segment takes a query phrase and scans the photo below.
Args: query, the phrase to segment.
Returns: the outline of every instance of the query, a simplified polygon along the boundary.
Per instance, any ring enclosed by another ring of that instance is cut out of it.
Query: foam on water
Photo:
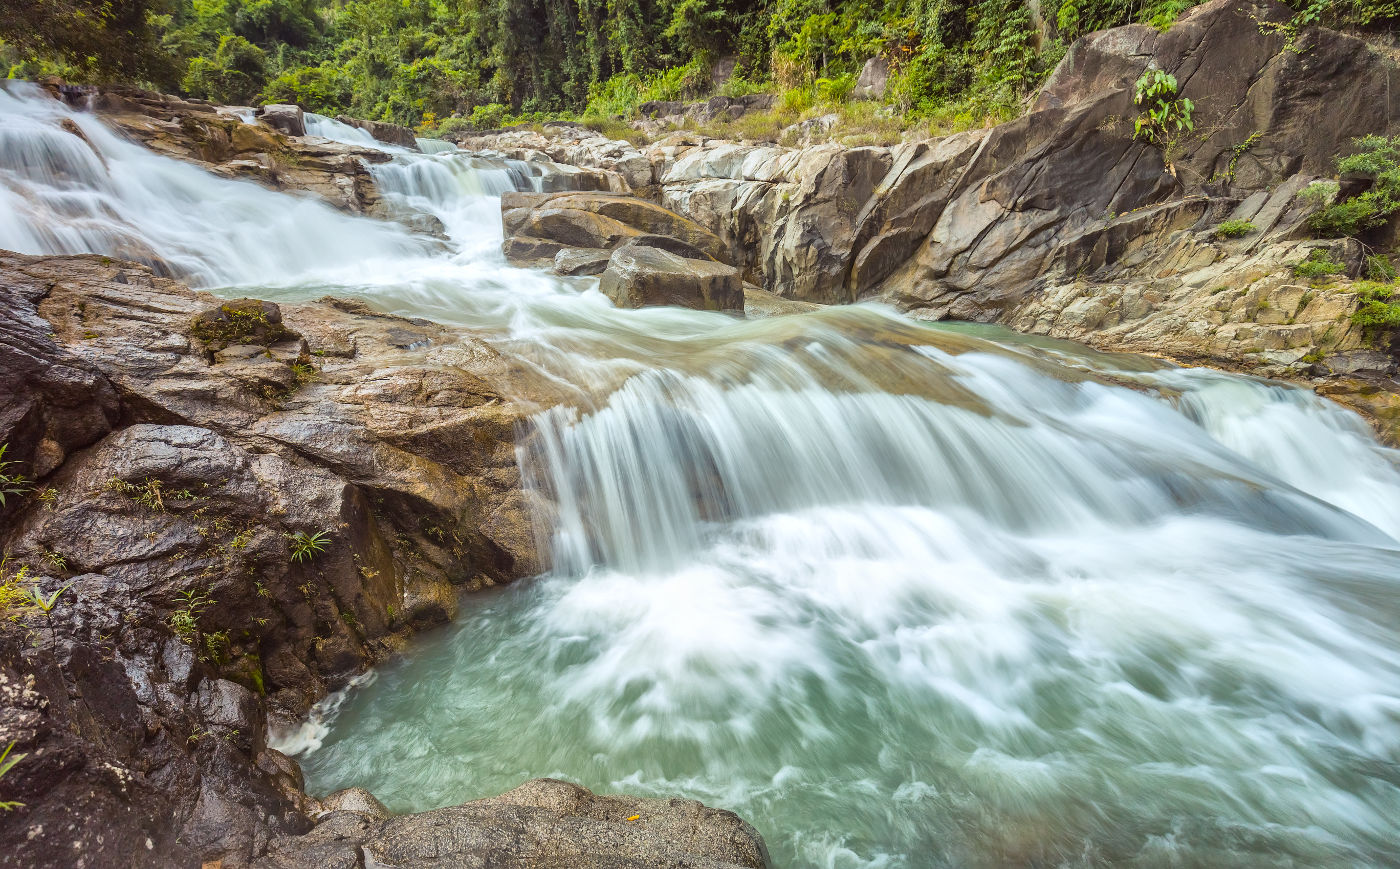
[[[617,311],[587,282],[509,268],[500,255],[499,193],[532,187],[543,168],[445,148],[419,153],[365,142],[357,129],[309,115],[314,134],[384,150],[391,158],[371,171],[403,220],[436,220],[440,245],[390,223],[347,217],[315,202],[216,177],[144,151],[29,88],[0,90],[0,246],[36,253],[91,251],[152,261],[220,292],[299,300],[331,292],[486,333],[503,352],[572,388],[575,402],[540,413],[518,450],[523,479],[559,509],[538,519],[551,571],[503,591],[467,597],[458,625],[421,638],[411,655],[380,667],[376,681],[335,697],[279,745],[300,754],[313,792],[364,785],[396,810],[424,809],[500,792],[531,776],[558,775],[597,789],[693,797],[737,811],[760,827],[782,867],[1391,865],[1400,863],[1400,476],[1395,452],[1377,445],[1360,419],[1304,390],[975,328],[916,324],[876,305],[755,321],[674,309]]]

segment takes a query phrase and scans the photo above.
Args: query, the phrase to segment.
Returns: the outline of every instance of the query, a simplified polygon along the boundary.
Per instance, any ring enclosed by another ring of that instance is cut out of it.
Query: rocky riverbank
[[[1186,362],[1299,381],[1369,414],[1386,440],[1400,442],[1394,334],[1355,324],[1364,251],[1356,242],[1313,239],[1305,221],[1319,205],[1303,193],[1313,181],[1334,176],[1336,159],[1356,136],[1400,133],[1400,94],[1389,86],[1396,60],[1386,48],[1315,26],[1288,35],[1292,11],[1277,3],[1217,0],[1193,9],[1164,34],[1141,24],[1095,34],[1077,41],[1025,117],[1001,126],[888,148],[829,145],[787,149],[771,143],[720,141],[677,132],[641,148],[573,127],[510,131],[465,140],[463,145],[602,169],[624,177],[633,196],[650,200],[716,235],[744,281],[786,298],[821,303],[884,300],[917,317],[999,323],[1024,332],[1070,338],[1103,349],[1157,354]],[[1165,149],[1133,140],[1133,82],[1150,66],[1173,73],[1196,106],[1195,130]],[[1344,268],[1325,280],[1298,277],[1293,268],[1318,250]],[[1365,237],[1369,253],[1389,251],[1396,238],[1394,224]],[[1227,220],[1249,223],[1243,238],[1223,238],[1216,229]]]
[[[762,840],[734,816],[682,801],[669,804],[594,797],[572,786],[543,784],[480,805],[380,823],[380,808],[337,798],[324,807],[303,794],[296,764],[267,745],[268,729],[293,725],[320,698],[399,647],[412,631],[453,618],[458,588],[493,585],[538,572],[534,534],[515,462],[515,436],[531,409],[555,400],[548,389],[473,337],[336,300],[284,307],[252,300],[222,302],[138,266],[101,257],[26,257],[4,253],[0,261],[0,442],[35,482],[32,492],[8,497],[3,511],[6,588],[34,585],[55,602],[0,625],[0,739],[25,758],[4,776],[4,797],[24,804],[0,828],[6,866],[187,866],[205,860],[277,866],[359,865],[359,842],[376,855],[414,855],[450,836],[455,860],[492,860],[494,865],[595,865],[666,854],[706,865],[762,865]]]

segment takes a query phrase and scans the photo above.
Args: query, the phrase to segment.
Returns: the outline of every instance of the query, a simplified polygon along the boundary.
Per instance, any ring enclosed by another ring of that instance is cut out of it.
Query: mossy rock
[[[236,299],[203,311],[194,318],[190,333],[213,351],[221,350],[233,344],[254,344],[267,346],[302,337],[283,324],[280,308],[274,303],[255,299]]]

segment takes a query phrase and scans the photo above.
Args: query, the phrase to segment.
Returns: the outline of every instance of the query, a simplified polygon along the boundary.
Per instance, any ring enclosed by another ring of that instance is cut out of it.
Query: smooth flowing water
[[[556,775],[604,791],[687,796],[737,811],[760,828],[782,867],[1069,866],[1352,866],[1400,864],[1400,458],[1375,443],[1361,420],[1303,390],[1202,370],[1173,368],[981,327],[916,324],[874,305],[755,320],[675,310],[615,311],[589,281],[565,282],[503,264],[496,193],[529,184],[526,169],[459,152],[401,153],[375,172],[404,210],[434,215],[446,229],[445,249],[384,223],[344,217],[316,203],[213,177],[149,154],[33,93],[0,94],[0,245],[31,252],[144,250],[185,277],[224,292],[298,299],[331,291],[471,328],[576,389],[577,402],[542,413],[518,452],[527,481],[559,506],[542,532],[553,561],[549,574],[464,601],[463,617],[342,698],[295,744],[313,792],[364,785],[396,810],[419,810],[498,793],[531,776]],[[56,125],[75,119],[101,154]]]

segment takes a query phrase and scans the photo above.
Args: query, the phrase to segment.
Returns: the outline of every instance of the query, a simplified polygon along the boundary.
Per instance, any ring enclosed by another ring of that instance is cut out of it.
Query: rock
[[[105,85],[90,93],[91,106],[111,127],[163,155],[185,160],[225,176],[249,179],[272,189],[304,191],[346,212],[387,216],[367,165],[390,159],[383,151],[291,135],[266,124],[250,124],[208,105],[123,86]],[[289,125],[292,121],[291,115],[282,114]]]
[[[682,255],[723,260],[730,254],[724,242],[695,222],[659,205],[632,196],[575,192],[563,194],[508,194],[502,197],[502,219],[507,238],[502,247],[508,259],[518,264],[532,264],[556,256],[565,248],[612,250],[644,236],[674,239],[671,247]],[[653,240],[653,245],[665,243]]]
[[[737,269],[711,260],[688,259],[651,246],[629,245],[614,251],[600,282],[599,289],[620,307],[632,308],[661,305],[673,305],[701,310],[743,312],[743,288]]]
[[[878,55],[867,60],[863,66],[855,84],[852,95],[855,99],[882,99],[887,89],[890,70],[888,61]]]
[[[299,869],[326,866],[356,866],[359,853],[376,865],[411,867],[485,866],[507,869],[554,867],[577,869],[611,869],[685,866],[700,869],[766,869],[771,863],[761,835],[736,815],[688,800],[664,800],[595,795],[583,787],[556,780],[536,779],[500,796],[428,812],[376,820],[363,813],[339,811],[328,815],[305,836],[279,838],[271,842],[266,856],[253,865],[270,869]]]
[[[452,616],[453,580],[478,586],[504,582],[540,569],[515,457],[515,430],[532,410],[558,401],[550,386],[508,365],[485,344],[429,323],[376,314],[362,304],[332,301],[279,306],[253,299],[221,302],[132,264],[95,256],[29,257],[0,252],[0,436],[17,459],[44,463],[49,502],[13,498],[0,524],[0,550],[35,569],[36,584],[64,601],[35,647],[18,624],[0,622],[0,678],[32,683],[32,695],[0,693],[0,722],[27,721],[15,748],[31,758],[5,774],[6,796],[24,802],[23,823],[0,825],[0,845],[18,866],[69,866],[72,852],[26,830],[60,830],[93,865],[188,866],[210,859],[243,866],[270,840],[310,829],[295,767],[263,744],[266,719],[295,720],[317,699],[396,648],[395,633]],[[292,560],[289,536],[323,532],[328,545],[308,562]],[[283,379],[302,358],[315,361],[314,377]],[[267,396],[253,377],[276,371],[277,395]]]
[[[269,126],[288,136],[299,137],[306,135],[303,111],[299,106],[284,104],[269,104],[261,107],[257,112],[257,116]]]
[[[388,144],[415,151],[419,150],[413,131],[406,127],[385,122],[365,120],[341,115],[336,118],[339,122],[367,131],[375,140]]]
[[[564,248],[557,253],[554,260],[554,270],[559,274],[567,276],[584,276],[601,274],[606,268],[611,255],[611,251],[588,248]]]
[[[334,812],[354,812],[375,819],[384,819],[390,817],[390,813],[384,805],[368,791],[362,788],[352,787],[335,792],[320,800],[320,812],[325,815]]]

